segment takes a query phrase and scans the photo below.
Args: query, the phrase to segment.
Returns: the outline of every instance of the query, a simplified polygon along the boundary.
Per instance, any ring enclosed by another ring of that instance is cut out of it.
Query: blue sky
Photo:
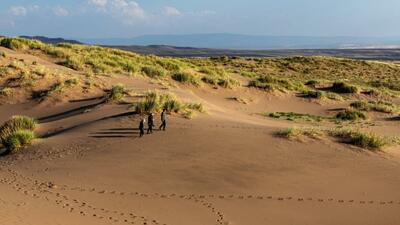
[[[101,38],[120,37],[124,38],[147,34],[180,34],[203,33],[230,33],[260,35],[320,36],[400,36],[399,24],[400,20],[400,0],[394,0],[240,0],[97,0],[1,0],[0,7],[0,34],[7,35],[44,35],[53,37],[86,38]]]

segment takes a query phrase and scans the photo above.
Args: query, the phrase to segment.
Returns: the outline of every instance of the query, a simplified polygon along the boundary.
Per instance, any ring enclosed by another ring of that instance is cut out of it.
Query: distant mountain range
[[[325,40],[326,45],[319,44],[327,48],[316,48],[317,45],[312,45],[313,47],[299,49],[286,47],[281,49],[260,50],[254,49],[214,48],[188,47],[184,47],[165,45],[145,45],[147,42],[152,43],[151,38],[147,40],[146,38],[142,37],[136,40],[142,40],[142,45],[130,45],[132,39],[117,39],[120,40],[126,40],[124,41],[105,41],[96,43],[104,46],[143,54],[152,54],[162,56],[185,57],[215,57],[224,56],[257,57],[280,57],[303,56],[329,56],[349,58],[360,59],[391,60],[400,61],[400,46],[397,46],[397,43],[395,39],[391,40],[387,39],[386,41],[368,45],[366,44],[361,47],[361,44],[355,45],[341,45],[343,48],[336,48],[332,47],[337,45],[327,44],[329,40]],[[39,40],[45,43],[50,43],[54,44],[61,43],[65,43],[82,44],[82,42],[73,40],[69,40],[61,38],[51,38],[40,36],[22,36],[20,37]],[[113,43],[123,43],[120,45],[106,45],[112,42]],[[363,38],[365,44],[368,40],[372,41],[372,39]],[[289,39],[282,39],[283,42],[288,41]],[[293,41],[296,38],[291,37]],[[332,46],[329,49],[327,46]],[[315,40],[319,40],[317,37]],[[332,44],[334,38],[332,38]],[[91,44],[95,44],[93,41]],[[311,39],[306,40],[311,41]]]
[[[120,38],[102,39],[81,39],[80,41],[88,44],[111,45],[139,45],[143,46],[154,45],[162,45],[182,47],[206,48],[227,49],[240,49],[255,50],[278,49],[330,49],[353,48],[400,48],[400,37],[396,38],[357,37],[317,37],[295,36],[259,36],[249,35],[227,34],[191,34],[187,35],[146,35],[124,39]]]
[[[75,40],[71,40],[60,38],[51,38],[43,36],[19,36],[22,38],[38,40],[44,43],[54,44],[63,43],[80,44],[82,44],[83,43]]]

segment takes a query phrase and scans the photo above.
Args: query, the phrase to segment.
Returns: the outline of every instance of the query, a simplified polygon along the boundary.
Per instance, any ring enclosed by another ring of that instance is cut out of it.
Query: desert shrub
[[[181,69],[180,65],[172,61],[165,59],[161,60],[157,60],[156,63],[165,69],[169,71],[180,71]]]
[[[338,93],[344,93],[342,94],[349,93],[359,93],[360,90],[359,89],[357,86],[351,85],[344,82],[334,82],[331,88],[331,91]]]
[[[5,58],[6,57],[6,53],[2,51],[0,51],[0,58],[3,57]]]
[[[277,119],[284,119],[292,121],[299,120],[301,120],[313,122],[320,122],[324,120],[331,119],[322,116],[318,116],[314,115],[297,113],[293,112],[271,112],[273,113],[269,113],[265,114],[266,116]]]
[[[0,128],[0,142],[5,148],[6,146],[7,151],[12,151],[18,149],[18,148],[30,143],[35,137],[33,133],[34,129],[36,128],[37,122],[35,119],[29,117],[23,116],[13,116],[10,120],[6,121]]]
[[[194,110],[200,112],[205,112],[204,106],[200,103],[188,103],[190,104],[186,104],[186,107],[189,109]]]
[[[337,120],[348,121],[363,120],[367,119],[367,115],[363,112],[353,109],[345,109],[347,110],[338,113],[335,117]]]
[[[352,103],[351,102],[350,106],[356,109],[366,111],[373,111],[387,113],[395,113],[399,111],[399,108],[392,103],[388,102],[378,101],[377,102],[373,101],[367,102],[369,101],[357,101]]]
[[[107,96],[107,101],[110,102],[118,102],[122,100],[125,94],[125,90],[124,86],[120,85],[115,85],[117,86],[113,86]]]
[[[170,112],[172,112],[179,113],[183,108],[183,104],[180,103],[176,98],[177,97],[167,94],[159,94],[158,92],[150,91],[145,94],[144,99],[137,104],[136,108],[136,112],[138,113],[153,112],[157,112],[162,110],[165,109]]]
[[[71,57],[73,56],[69,57],[63,62],[60,64],[71,69],[78,70],[82,70],[84,67],[84,63],[79,58],[75,57]]]
[[[303,93],[306,97],[311,98],[321,99],[325,97],[326,97],[325,93],[321,91],[306,90],[308,91],[304,91]]]
[[[285,138],[291,138],[296,137],[300,135],[300,130],[296,128],[288,128],[281,130],[277,132],[276,131],[276,136],[282,137]]]
[[[31,143],[35,138],[33,131],[29,130],[17,130],[6,137],[2,142],[4,147],[9,151],[15,151],[19,149],[24,146],[31,144]]]
[[[281,91],[298,91],[302,92],[308,89],[301,83],[302,82],[292,81],[285,79],[278,78],[268,75],[264,75],[266,76],[261,76],[256,79],[249,82],[248,86],[250,87],[254,87],[268,91],[280,90]]]
[[[24,46],[25,45],[18,40],[19,39],[9,38],[5,38],[0,41],[0,46],[14,50],[18,50],[23,48]]]
[[[146,66],[142,68],[142,72],[146,75],[152,78],[157,78],[164,77],[166,74],[165,70],[163,68],[152,66]]]
[[[200,84],[199,78],[194,75],[188,72],[174,72],[171,77],[176,81],[183,83],[191,84],[197,86],[201,85]]]
[[[324,134],[321,130],[319,130],[311,128],[286,128],[275,133],[276,136],[289,139],[298,138],[299,138],[302,136],[308,137],[310,138],[317,139],[321,138]]]
[[[347,129],[340,129],[336,130],[330,131],[330,135],[340,139],[344,142],[353,145],[363,148],[375,151],[381,149],[385,146],[389,144],[388,140],[380,136],[376,135],[372,133],[366,133],[359,131],[355,131]]]
[[[8,87],[6,87],[1,89],[0,90],[0,96],[5,96],[7,97],[12,95],[13,91],[13,89]]]
[[[140,114],[148,112],[158,112],[165,109],[169,112],[172,112],[180,114],[184,116],[187,114],[193,114],[193,111],[204,112],[204,108],[201,104],[191,103],[181,103],[174,95],[166,94],[161,94],[155,91],[151,91],[146,93],[143,100],[136,104],[136,112]]]
[[[400,82],[398,81],[386,81],[378,80],[375,80],[368,82],[368,84],[373,87],[380,88],[387,88],[391,90],[398,91],[400,91]]]
[[[320,84],[321,83],[317,80],[309,80],[305,82],[305,85],[310,86],[316,87],[315,86]]]

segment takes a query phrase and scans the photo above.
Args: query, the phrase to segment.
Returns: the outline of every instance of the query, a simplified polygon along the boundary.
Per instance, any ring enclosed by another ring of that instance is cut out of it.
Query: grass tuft
[[[334,82],[330,90],[333,92],[338,93],[347,94],[345,93],[352,94],[352,93],[356,94],[360,92],[360,89],[356,86],[348,84],[344,82]]]
[[[123,98],[125,95],[125,91],[126,93],[125,87],[121,85],[116,85],[115,87],[114,85],[108,94],[107,97],[107,102],[120,102]]]
[[[30,144],[35,137],[33,132],[37,125],[37,121],[35,119],[25,116],[13,116],[10,120],[6,121],[0,128],[0,141],[3,146],[10,152],[16,150],[21,147],[25,145]]]
[[[349,130],[351,129],[339,129],[337,130],[333,130],[329,132],[330,135],[334,137],[338,138],[343,142],[356,146],[373,151],[381,150],[384,147],[389,144],[389,141],[385,138],[372,133],[367,133],[359,131]]]
[[[191,73],[187,72],[177,72],[173,73],[172,76],[171,76],[173,80],[183,83],[190,84],[197,86],[200,86],[200,79],[198,77]]]
[[[367,115],[363,112],[353,109],[345,109],[347,110],[338,113],[335,117],[337,120],[346,121],[367,120]]]

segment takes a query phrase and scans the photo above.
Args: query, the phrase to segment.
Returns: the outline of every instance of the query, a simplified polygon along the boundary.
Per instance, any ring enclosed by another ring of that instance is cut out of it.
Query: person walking
[[[166,129],[166,111],[168,110],[164,109],[163,110],[161,114],[161,124],[159,128],[159,130],[161,130],[165,131]]]
[[[140,121],[139,128],[140,133],[140,137],[143,137],[144,133],[144,128],[145,120],[143,117]]]
[[[150,113],[148,117],[148,127],[147,134],[149,134],[153,133],[154,122],[154,118],[153,113]]]

